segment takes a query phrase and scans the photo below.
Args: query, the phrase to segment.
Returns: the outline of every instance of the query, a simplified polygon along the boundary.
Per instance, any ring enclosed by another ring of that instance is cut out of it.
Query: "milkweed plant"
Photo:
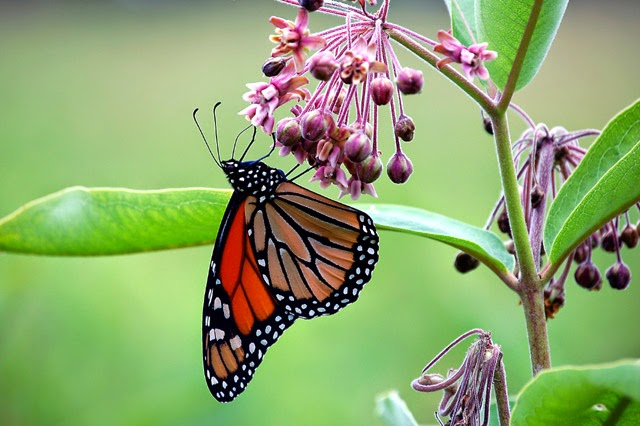
[[[256,64],[256,82],[246,83],[246,107],[238,113],[266,135],[280,156],[292,156],[319,188],[337,188],[340,197],[370,201],[378,196],[375,186],[382,179],[409,186],[414,167],[429,160],[411,156],[411,142],[427,132],[405,104],[407,97],[423,97],[427,69],[445,79],[479,108],[483,122],[478,130],[492,134],[502,189],[484,225],[468,224],[442,215],[410,207],[370,203],[365,210],[374,220],[378,230],[406,231],[433,239],[460,249],[453,266],[461,273],[470,273],[483,263],[518,297],[525,317],[533,380],[519,393],[508,394],[501,347],[488,330],[475,329],[455,338],[446,349],[433,348],[434,357],[410,385],[416,392],[442,392],[442,402],[434,410],[438,423],[452,425],[560,424],[557,419],[574,419],[571,424],[629,424],[640,409],[640,364],[636,361],[600,366],[552,369],[547,325],[565,305],[565,287],[574,283],[588,291],[599,291],[605,287],[621,292],[631,284],[632,272],[623,257],[638,244],[639,225],[633,222],[640,208],[640,102],[625,108],[602,129],[571,129],[539,122],[513,101],[517,92],[531,82],[542,65],[564,15],[568,0],[546,1],[446,0],[451,22],[436,33],[423,35],[388,19],[392,0],[277,0],[291,7],[287,16],[270,16],[272,51],[265,51],[266,61]],[[200,189],[153,191],[129,191],[71,188],[28,204],[0,221],[0,247],[3,251],[57,255],[97,255],[143,251],[211,243],[210,223],[219,223],[229,191]],[[114,201],[127,202],[131,209],[120,209],[119,217],[130,233],[145,228],[133,245],[117,227],[91,230],[91,218]],[[393,392],[377,401],[380,416],[389,424],[416,424],[408,406]],[[475,336],[462,362],[442,373],[432,371],[445,353]],[[596,249],[616,254],[611,265],[596,265],[591,257]],[[70,204],[83,206],[71,220],[51,212]],[[407,50],[421,61],[421,67],[407,67],[396,51]],[[331,28],[316,28],[314,18],[319,14],[329,15],[336,20]],[[523,122],[526,129],[519,135],[511,134],[507,113]],[[160,212],[151,219],[136,214],[136,206]],[[187,222],[199,212],[208,212],[201,226]],[[177,228],[185,232],[168,234],[163,230]],[[95,245],[96,231],[103,241]],[[82,244],[93,235],[92,244]]]

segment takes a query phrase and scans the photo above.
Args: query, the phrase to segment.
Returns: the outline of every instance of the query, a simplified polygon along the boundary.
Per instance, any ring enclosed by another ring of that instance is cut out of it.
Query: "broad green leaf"
[[[404,401],[400,397],[397,391],[391,391],[376,398],[376,413],[384,422],[387,426],[418,426],[418,424]]]
[[[566,367],[543,371],[522,390],[512,413],[511,426],[562,425],[570,424],[581,425],[640,425],[640,361],[636,360],[604,365],[581,367]]]
[[[94,188],[72,187],[31,202],[0,220],[0,251],[50,255],[87,256],[130,253],[184,247],[213,243],[223,214],[232,191],[200,188],[141,191],[118,188]],[[416,234],[444,242],[467,252],[500,273],[513,269],[514,261],[495,234],[431,212],[403,206],[369,204],[363,207],[373,218],[379,228]]]
[[[549,247],[549,261],[554,264],[565,258],[578,244],[608,221],[640,200],[640,101],[637,102],[619,114],[608,124],[589,150],[579,165],[562,187],[550,208],[544,232],[545,247]]]
[[[468,46],[474,43],[477,38],[476,20],[475,13],[475,0],[445,0],[451,19],[451,26],[453,34],[462,44]]]
[[[371,216],[379,230],[391,230],[411,233],[427,237],[450,245],[466,252],[482,262],[497,273],[504,273],[513,269],[515,262],[513,257],[505,248],[498,236],[491,232],[439,214],[416,208],[396,205],[362,204],[356,206]]]
[[[492,79],[500,89],[504,89],[535,0],[476,0],[476,12],[478,42],[489,42],[488,49],[498,51],[497,59],[486,64]],[[515,89],[520,89],[530,82],[539,70],[550,48],[558,29],[569,0],[546,0],[543,6]]]
[[[141,191],[118,188],[96,188],[72,187],[36,200],[27,204],[0,221],[0,250],[25,253],[51,255],[88,256],[132,253],[213,243],[231,192],[227,190],[216,190],[200,188]]]

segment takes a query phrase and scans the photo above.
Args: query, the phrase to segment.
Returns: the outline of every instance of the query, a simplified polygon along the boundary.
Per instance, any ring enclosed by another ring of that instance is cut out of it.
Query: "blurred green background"
[[[61,424],[66,425],[187,425],[378,424],[373,411],[375,395],[396,388],[422,423],[432,423],[437,397],[412,392],[408,385],[429,359],[458,334],[478,326],[493,332],[494,340],[503,347],[511,393],[517,392],[530,376],[524,323],[517,298],[484,267],[464,277],[452,269],[455,250],[418,237],[384,232],[381,236],[381,255],[376,274],[358,302],[333,317],[299,322],[273,347],[248,390],[232,404],[220,405],[209,394],[202,375],[200,339],[201,305],[211,247],[102,258],[58,258],[15,255],[0,255],[0,423],[11,425]],[[244,83],[262,80],[259,66],[270,52],[271,13],[293,19],[296,10],[267,1],[184,2],[120,2],[110,3],[0,2],[0,217],[10,213],[25,202],[72,185],[128,187],[142,189],[196,186],[227,187],[223,175],[206,152],[190,116],[194,107],[209,108],[216,100],[224,101],[219,116],[224,149],[246,122],[236,114],[243,106]],[[609,119],[638,96],[639,5],[633,2],[575,2],[570,4],[558,38],[536,80],[515,98],[537,121],[574,129],[604,126]],[[379,201],[424,207],[482,227],[500,191],[492,139],[482,131],[479,111],[469,100],[399,47],[405,65],[425,69],[426,84],[422,95],[406,98],[407,112],[417,121],[417,138],[405,149],[414,162],[415,173],[406,186],[378,183]],[[569,282],[566,306],[549,325],[554,365],[593,363],[640,356],[638,333],[640,289],[636,278],[627,291],[590,293]],[[444,6],[437,2],[405,2],[395,0],[391,18],[429,36],[448,26]],[[310,26],[314,32],[339,21],[313,15]],[[638,250],[625,253],[625,260],[640,274]],[[614,255],[597,255],[602,271],[614,261]],[[458,364],[463,353],[458,350],[439,371]],[[514,136],[523,129],[515,116],[512,120]],[[392,150],[391,139],[381,142],[387,156]],[[286,168],[291,159],[272,160]]]

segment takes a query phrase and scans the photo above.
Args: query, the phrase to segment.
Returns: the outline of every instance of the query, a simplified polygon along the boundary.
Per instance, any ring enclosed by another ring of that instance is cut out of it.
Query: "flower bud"
[[[573,260],[578,264],[580,264],[586,260],[589,250],[587,243],[581,243],[574,251],[574,255]]]
[[[270,57],[262,64],[262,70],[263,74],[267,77],[273,77],[279,74],[285,66],[287,62],[287,59],[283,57]]]
[[[616,251],[617,243],[616,238],[617,240],[617,236],[615,232],[609,230],[609,231],[603,234],[602,238],[601,245],[603,249],[604,250],[608,252],[614,252]]]
[[[357,163],[361,162],[371,155],[372,148],[370,140],[363,132],[357,132],[352,134],[347,140],[345,146],[345,153],[350,160]]]
[[[317,110],[312,110],[304,114],[301,119],[302,136],[306,139],[313,142],[317,141],[323,137],[329,128],[329,123],[325,115],[321,111],[316,109]]]
[[[488,134],[493,135],[493,126],[491,121],[488,117],[484,117],[483,115],[483,125],[484,129]]]
[[[601,278],[600,273],[596,265],[589,261],[583,263],[578,266],[574,274],[574,279],[581,287],[594,290],[596,286],[601,283]]]
[[[371,83],[371,95],[373,102],[377,105],[384,105],[388,104],[391,100],[393,96],[393,83],[388,78],[384,77],[376,77]]]
[[[387,164],[387,173],[391,181],[398,184],[405,183],[409,178],[413,170],[412,164],[408,157],[401,152],[397,152],[392,155]]]
[[[622,290],[628,287],[631,279],[631,271],[623,262],[617,262],[613,265],[607,269],[606,274],[607,279],[610,285],[613,289]]]
[[[459,252],[456,257],[454,262],[454,266],[457,271],[461,273],[466,273],[475,269],[479,266],[480,262],[478,260],[467,253],[463,252]]]
[[[288,146],[292,146],[301,140],[302,136],[302,130],[300,125],[295,118],[286,118],[279,121],[276,128],[276,139],[283,145]]]
[[[324,5],[324,0],[299,0],[299,2],[300,6],[310,12],[314,12],[320,8]]]
[[[408,142],[412,140],[414,136],[415,130],[415,124],[411,118],[403,114],[398,119],[394,127],[394,131],[396,136],[404,141]]]
[[[637,246],[639,237],[636,229],[633,225],[629,224],[622,230],[621,236],[621,241],[629,248],[633,248]]]
[[[383,166],[382,162],[378,155],[371,155],[361,162],[361,167],[359,173],[360,180],[365,183],[371,183],[379,178],[382,172]]]
[[[541,186],[536,184],[533,189],[530,196],[531,198],[531,205],[534,209],[539,207],[543,200],[545,196],[545,193]]]
[[[328,81],[338,67],[338,64],[333,53],[329,51],[320,51],[312,56],[309,62],[309,70],[313,77],[322,81]]]
[[[507,211],[503,207],[503,209],[498,217],[497,221],[498,227],[500,230],[502,232],[509,235],[511,234],[510,224]]]
[[[565,295],[563,290],[559,290],[554,288],[546,288],[543,293],[545,310],[545,315],[547,319],[553,319],[555,316],[564,305],[565,303]]]
[[[407,95],[416,94],[420,92],[424,83],[422,71],[417,70],[410,68],[403,68],[398,74],[396,78],[396,84],[398,88],[403,94]]]

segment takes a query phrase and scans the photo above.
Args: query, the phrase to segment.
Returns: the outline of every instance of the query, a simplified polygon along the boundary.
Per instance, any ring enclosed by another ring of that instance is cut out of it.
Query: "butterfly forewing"
[[[279,183],[272,198],[262,205],[258,202],[253,209],[247,209],[247,221],[254,232],[251,238],[259,269],[268,282],[277,301],[288,311],[302,318],[310,318],[333,313],[356,300],[362,287],[369,281],[378,257],[378,236],[372,221],[365,213],[317,194],[290,182]],[[257,201],[250,197],[246,202],[253,203]]]

